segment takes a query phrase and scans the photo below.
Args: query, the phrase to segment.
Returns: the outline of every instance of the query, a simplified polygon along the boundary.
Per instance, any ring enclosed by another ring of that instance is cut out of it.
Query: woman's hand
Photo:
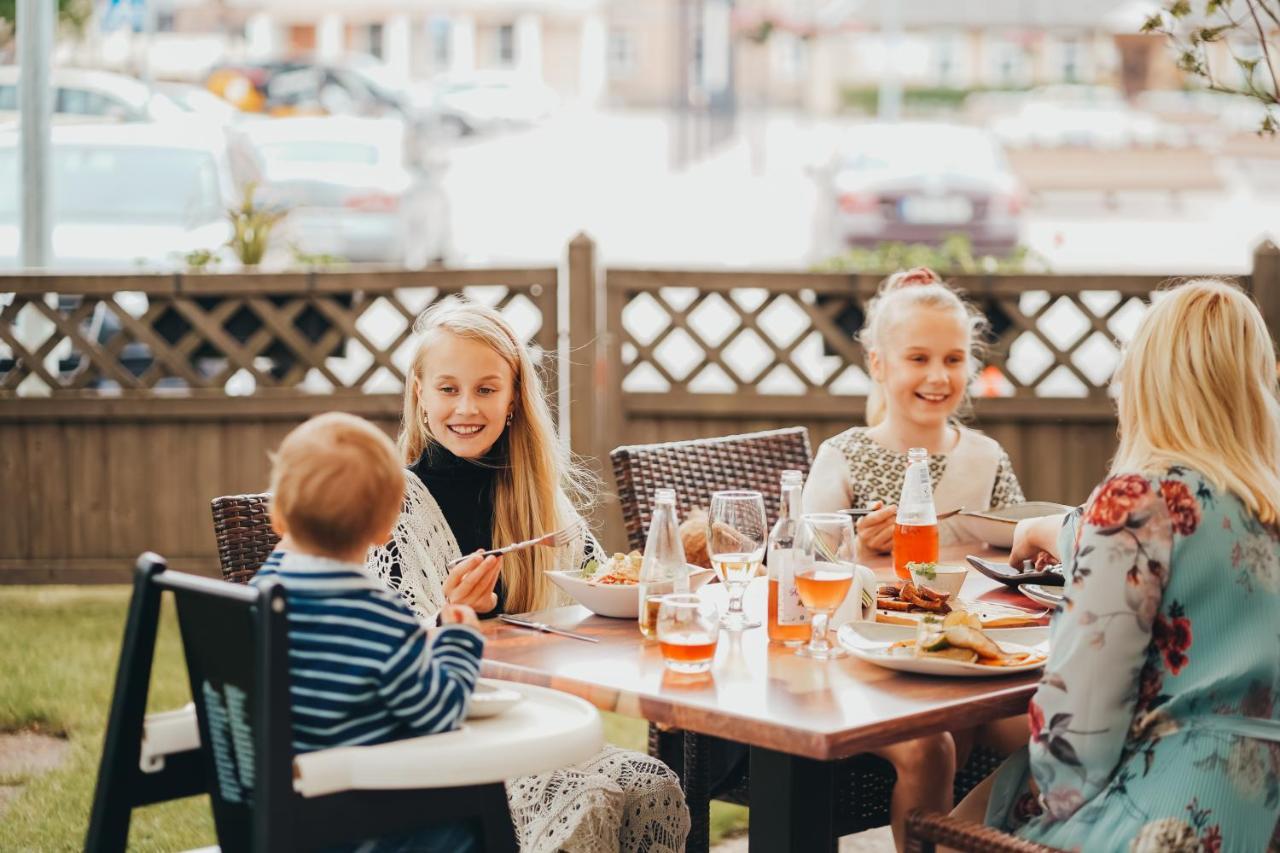
[[[443,590],[449,603],[468,606],[478,613],[488,613],[497,606],[497,597],[494,590],[501,566],[501,556],[482,557],[482,551],[478,551],[453,568],[443,584]]]
[[[892,550],[894,528],[896,521],[897,505],[881,506],[857,521],[855,526],[861,548],[869,552],[881,554],[888,553]]]
[[[1061,555],[1057,553],[1056,539],[1065,518],[1065,513],[1020,520],[1015,528],[1014,537],[1009,563],[1013,568],[1021,568],[1025,560],[1036,560],[1042,552],[1048,552],[1060,561]]]

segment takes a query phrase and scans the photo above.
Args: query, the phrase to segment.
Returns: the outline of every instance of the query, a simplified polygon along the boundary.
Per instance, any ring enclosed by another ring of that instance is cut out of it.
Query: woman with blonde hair
[[[986,821],[1048,846],[1088,850],[1268,850],[1280,844],[1280,520],[1280,435],[1276,359],[1271,337],[1258,310],[1239,288],[1217,280],[1193,280],[1157,295],[1117,370],[1120,445],[1109,474],[1084,507],[1066,516],[1029,520],[1019,524],[1011,563],[1046,550],[1064,557],[1066,605],[1052,617],[1049,661],[1029,709],[1031,741],[957,809],[973,817],[985,807]]]
[[[575,468],[557,438],[535,361],[499,311],[453,296],[428,309],[414,327],[419,337],[405,386],[403,419],[398,444],[407,472],[404,507],[387,545],[369,552],[368,567],[425,619],[433,622],[445,604],[467,604],[483,618],[506,612],[524,612],[563,603],[545,575],[546,570],[572,569],[602,555],[570,497],[585,501],[589,479]],[[508,797],[523,851],[682,851],[690,820],[677,777],[662,763],[644,755],[611,747],[584,765],[508,781]],[[566,546],[525,549],[502,557],[483,557],[480,551],[566,528],[574,532]]]

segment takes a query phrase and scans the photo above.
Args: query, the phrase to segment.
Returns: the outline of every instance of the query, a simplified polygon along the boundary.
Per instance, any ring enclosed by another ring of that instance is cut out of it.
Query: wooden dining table
[[[582,697],[601,709],[671,727],[725,738],[750,747],[750,849],[759,851],[827,849],[831,844],[835,806],[834,761],[872,748],[944,730],[959,730],[1024,712],[1040,677],[1040,672],[976,678],[950,678],[899,673],[850,657],[823,662],[797,656],[794,648],[769,644],[764,626],[737,633],[722,631],[711,672],[703,676],[680,675],[665,668],[658,644],[641,636],[635,620],[605,618],[575,604],[528,614],[538,621],[596,638],[596,643],[534,631],[492,620],[483,624],[487,640],[481,672],[486,676],[554,688]],[[960,593],[963,598],[999,601],[1042,613],[1028,599],[971,570]],[[766,590],[765,578],[754,579],[744,601],[748,613],[763,620]],[[968,552],[1005,562],[1008,552],[970,548],[943,548],[941,562],[960,564]],[[893,579],[889,560],[867,560],[880,580]],[[705,586],[701,594],[722,598],[722,584]]]

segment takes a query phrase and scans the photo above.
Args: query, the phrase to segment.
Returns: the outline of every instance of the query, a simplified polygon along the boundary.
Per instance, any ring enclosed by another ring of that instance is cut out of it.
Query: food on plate
[[[638,549],[627,554],[615,553],[602,564],[594,560],[589,561],[582,573],[585,580],[596,585],[638,585],[643,556]]]
[[[679,533],[682,543],[686,559],[689,564],[708,569],[712,568],[707,545],[707,513],[700,509],[694,509],[679,526]]]
[[[1007,652],[982,631],[979,618],[973,614],[958,610],[947,615],[945,619],[928,629],[922,639],[901,641],[889,646],[891,654],[908,655],[920,658],[938,658],[995,667],[1021,666],[1043,662],[1045,655],[1027,651]]]
[[[877,606],[880,610],[913,613],[930,613],[942,615],[949,614],[953,608],[948,602],[950,595],[937,591],[927,586],[915,584],[909,581],[881,585],[877,592]]]

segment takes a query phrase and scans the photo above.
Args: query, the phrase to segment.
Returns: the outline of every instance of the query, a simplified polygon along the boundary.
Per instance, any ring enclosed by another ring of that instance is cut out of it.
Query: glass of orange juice
[[[709,671],[716,653],[720,626],[719,613],[714,603],[694,594],[671,594],[661,597],[656,620],[656,631],[665,664],[671,671],[683,673],[704,673]]]
[[[821,660],[843,657],[848,652],[828,642],[828,627],[832,615],[845,599],[854,583],[856,566],[856,535],[852,519],[846,514],[805,514],[797,532],[794,555],[796,585],[802,602],[811,615],[811,632],[809,644],[798,649],[797,654]]]

